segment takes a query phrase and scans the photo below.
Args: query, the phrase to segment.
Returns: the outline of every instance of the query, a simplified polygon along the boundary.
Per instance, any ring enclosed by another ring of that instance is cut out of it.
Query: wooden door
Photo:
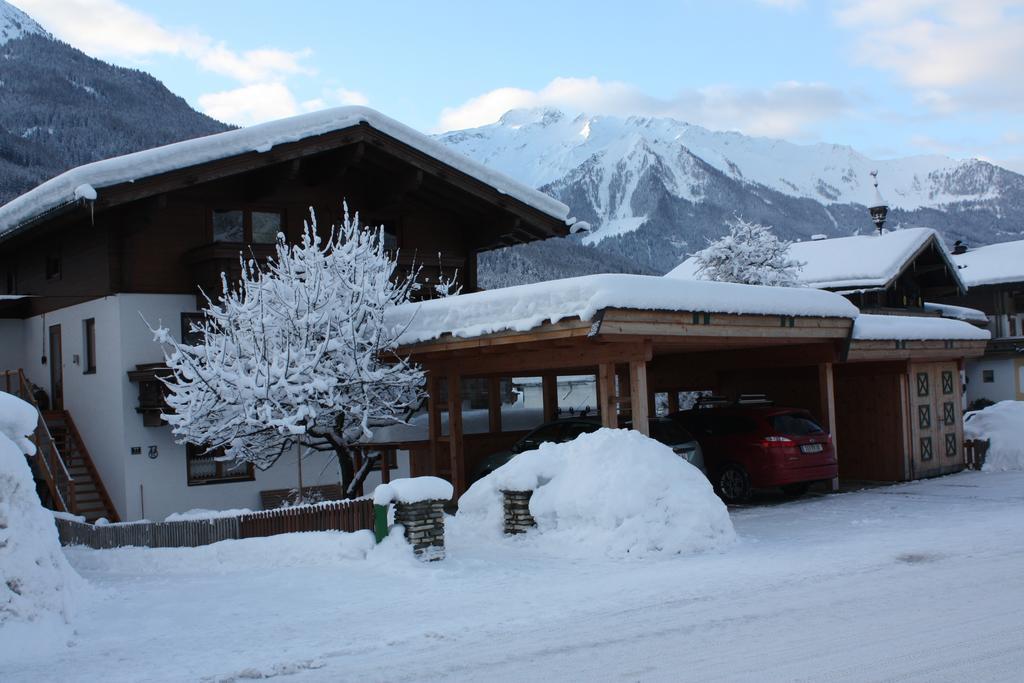
[[[962,464],[962,434],[959,371],[955,361],[911,364],[909,381],[912,410],[912,478],[933,476],[958,469]]]
[[[60,325],[52,325],[49,329],[49,353],[51,390],[50,395],[52,410],[63,410],[63,373],[62,350],[61,329]]]

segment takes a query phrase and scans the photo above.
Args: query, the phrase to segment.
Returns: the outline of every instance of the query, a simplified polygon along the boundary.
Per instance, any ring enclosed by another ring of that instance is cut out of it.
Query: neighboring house
[[[937,475],[963,468],[961,449],[964,371],[966,360],[980,355],[980,341],[990,336],[978,328],[987,322],[980,311],[934,303],[940,299],[966,294],[967,286],[935,231],[927,228],[907,228],[886,232],[792,243],[787,255],[804,264],[799,277],[801,285],[842,295],[860,310],[835,373],[837,401],[863,404],[859,410],[844,405],[835,422],[840,454],[840,477],[853,479],[902,480]],[[814,404],[794,391],[792,374],[765,373],[759,386],[744,376],[742,386],[808,407]],[[692,256],[665,277],[687,280],[700,279],[698,261]],[[969,351],[958,348],[957,338],[973,340]],[[925,340],[942,341],[942,348],[926,348]]]
[[[958,266],[960,276],[969,287],[968,293],[948,300],[956,304],[979,309],[985,313],[987,326],[992,335],[984,356],[969,363],[967,369],[967,395],[970,402],[984,399],[992,401],[1009,400],[1024,400],[1024,239],[964,250],[951,256]]]
[[[160,426],[161,387],[156,379],[163,356],[147,325],[163,324],[187,338],[189,322],[203,305],[199,289],[217,296],[222,272],[238,274],[240,252],[262,258],[270,254],[278,231],[295,240],[314,206],[323,233],[340,214],[344,199],[366,224],[383,226],[389,248],[397,250],[402,266],[420,265],[427,295],[439,276],[455,277],[466,292],[476,290],[476,255],[482,250],[568,234],[577,227],[564,204],[465,158],[424,135],[370,109],[347,106],[178,143],[74,168],[0,208],[0,369],[18,370],[42,390],[46,420],[76,482],[77,500],[67,506],[92,518],[155,519],[193,508],[259,508],[259,491],[297,487],[300,473],[294,455],[264,472],[217,462],[196,448],[175,444],[168,426]],[[304,486],[338,483],[334,457],[314,455],[302,463]],[[0,390],[11,387],[18,392],[18,374],[0,376]],[[408,461],[392,462],[399,474],[408,472]]]

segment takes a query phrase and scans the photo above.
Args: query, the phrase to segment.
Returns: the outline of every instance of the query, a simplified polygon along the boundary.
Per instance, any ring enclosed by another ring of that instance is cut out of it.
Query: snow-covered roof
[[[908,316],[861,314],[855,319],[852,338],[858,340],[989,340],[990,333],[966,322],[951,319],[926,316]]]
[[[979,247],[951,257],[959,267],[959,275],[968,286],[990,285],[1017,282],[1024,282],[1024,239]]]
[[[526,331],[547,323],[576,318],[589,321],[598,311],[608,308],[672,311],[693,311],[717,313],[855,318],[858,309],[846,299],[834,293],[810,288],[785,288],[756,286],[717,282],[677,280],[661,277],[624,274],[604,274],[578,277],[474,293],[403,305],[392,311],[390,320],[393,324],[407,326],[399,341],[402,345],[423,342],[448,334],[458,337],[471,337],[505,331]]]
[[[569,207],[554,198],[473,161],[435,140],[372,109],[357,106],[328,109],[180,142],[79,166],[51,179],[0,207],[0,236],[42,214],[76,201],[95,199],[97,190],[208,162],[252,152],[265,153],[279,145],[352,127],[363,123],[488,185],[496,190],[571,226],[584,229],[585,224],[569,217]]]
[[[947,318],[966,321],[983,325],[987,325],[989,321],[987,316],[983,311],[972,308],[940,303],[925,302],[923,306],[925,311],[939,313],[942,317]]]
[[[860,235],[792,243],[787,256],[805,264],[799,275],[800,282],[808,286],[823,289],[850,289],[886,287],[907,267],[914,257],[934,238],[954,278],[958,278],[956,266],[946,253],[935,230],[928,228],[906,228],[882,234]],[[666,276],[685,279],[697,279],[698,264],[695,257],[690,257]]]

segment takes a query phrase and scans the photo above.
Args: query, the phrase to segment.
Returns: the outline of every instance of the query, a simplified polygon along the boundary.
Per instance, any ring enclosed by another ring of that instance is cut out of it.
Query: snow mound
[[[980,410],[964,414],[964,436],[968,439],[990,439],[990,445],[983,470],[992,471],[1024,470],[1024,401],[1005,400]]]
[[[98,550],[77,546],[66,548],[68,555],[78,570],[118,574],[227,574],[242,571],[262,571],[287,567],[332,567],[344,562],[364,560],[376,544],[374,534],[366,529],[352,533],[331,531],[281,534],[275,536],[224,541],[194,548],[140,548],[132,547]]]
[[[393,502],[414,503],[430,500],[450,500],[453,495],[453,487],[451,483],[441,478],[430,476],[398,479],[387,484],[378,485],[375,489],[373,499],[375,505],[386,505]]]
[[[508,463],[474,484],[459,500],[459,511],[452,523],[454,532],[494,536],[502,534],[502,490],[534,490],[529,507],[537,523],[537,531],[526,536],[559,552],[585,556],[642,557],[655,553],[686,554],[722,549],[735,541],[735,532],[727,511],[702,473],[661,443],[630,430],[603,429],[562,444],[543,444],[539,449],[519,454]]]
[[[0,661],[8,648],[19,651],[57,633],[72,618],[74,593],[83,587],[83,582],[67,562],[62,552],[52,514],[41,505],[25,455],[34,452],[34,447],[25,437],[35,429],[37,416],[34,407],[9,394],[0,393]]]

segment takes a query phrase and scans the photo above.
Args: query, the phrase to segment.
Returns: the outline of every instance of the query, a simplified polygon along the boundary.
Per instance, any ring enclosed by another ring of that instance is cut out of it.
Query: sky
[[[434,132],[486,125],[515,107],[552,106],[573,113],[670,116],[710,128],[790,140],[847,144],[876,159],[924,153],[983,158],[1024,173],[1024,0],[697,0],[610,2],[555,0],[494,3],[449,0],[364,2],[296,0],[11,0],[53,34],[93,56],[150,72],[197,109],[225,122],[245,125],[336,105],[365,104],[423,131]]]

